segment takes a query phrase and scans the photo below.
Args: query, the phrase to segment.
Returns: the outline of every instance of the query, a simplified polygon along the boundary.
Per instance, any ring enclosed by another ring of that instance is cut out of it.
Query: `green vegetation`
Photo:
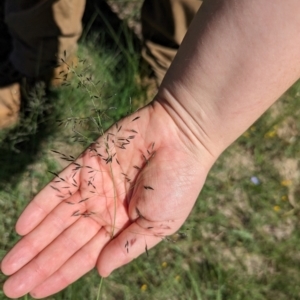
[[[101,299],[152,299],[253,300],[271,299],[284,300],[300,299],[299,245],[300,241],[299,221],[300,145],[298,141],[300,133],[300,83],[298,82],[261,118],[222,155],[212,169],[193,211],[180,232],[164,241],[158,246],[126,266],[116,271],[108,278],[103,281]],[[122,116],[151,100],[153,93],[147,85],[142,85],[139,76],[139,53],[131,44],[129,33],[126,45],[108,48],[101,43],[95,47],[97,37],[90,37],[81,44],[79,54],[81,60],[72,81],[61,88],[51,91],[51,96],[42,96],[43,89],[39,86],[31,98],[34,99],[19,127],[2,134],[0,148],[0,213],[1,257],[19,240],[13,229],[18,216],[29,201],[53,176],[47,171],[57,172],[66,165],[51,149],[76,156],[94,139],[101,133],[95,129],[94,121],[100,113],[105,128]],[[69,299],[96,299],[100,280],[98,273],[94,270],[61,292],[46,299],[64,300]],[[0,290],[0,299],[7,299]],[[6,277],[1,275],[1,284]]]

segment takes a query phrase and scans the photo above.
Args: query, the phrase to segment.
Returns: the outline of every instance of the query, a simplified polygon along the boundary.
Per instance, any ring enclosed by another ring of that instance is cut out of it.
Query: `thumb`
[[[105,277],[109,276],[112,271],[130,262],[136,258],[143,253],[147,252],[161,241],[164,236],[155,234],[151,231],[152,227],[150,222],[148,222],[150,226],[144,227],[146,220],[143,223],[143,227],[136,222],[137,220],[133,223],[123,231],[115,238],[108,243],[102,251],[100,255],[97,263],[97,267],[98,271],[101,276]]]

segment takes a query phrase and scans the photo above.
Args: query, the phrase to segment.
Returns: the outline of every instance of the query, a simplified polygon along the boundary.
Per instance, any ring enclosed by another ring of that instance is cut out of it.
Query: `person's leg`
[[[8,32],[8,29],[4,21],[4,4],[2,1],[0,4],[0,128],[15,122],[16,116],[19,109],[19,88],[18,84],[11,84],[19,80],[18,75],[13,72],[9,73],[6,69],[7,61],[12,48],[11,38]],[[1,87],[5,86],[5,88]]]
[[[142,24],[142,31],[144,42],[142,53],[143,58],[150,64],[155,74],[158,83],[161,82],[175,55],[179,46],[181,43],[191,21],[202,3],[202,1],[196,0],[145,0],[143,4],[141,16]]]
[[[10,59],[15,68],[22,74],[30,78],[47,78],[55,66],[61,62],[60,60],[63,56],[65,50],[68,57],[76,52],[77,42],[82,30],[81,21],[86,0],[8,0],[6,4],[5,20],[13,40],[13,49],[10,55]]]
[[[12,39],[12,50],[7,61],[0,62],[0,128],[9,125],[17,120],[18,113],[20,105],[20,81],[23,76],[29,81],[42,80],[48,84],[62,69],[61,57],[69,61],[75,53],[77,46],[77,42],[82,32],[81,20],[85,5],[85,0],[7,0],[5,3],[5,22]],[[11,73],[15,75],[7,77],[7,73]],[[55,68],[60,64],[61,68]],[[50,82],[55,85],[58,82]]]

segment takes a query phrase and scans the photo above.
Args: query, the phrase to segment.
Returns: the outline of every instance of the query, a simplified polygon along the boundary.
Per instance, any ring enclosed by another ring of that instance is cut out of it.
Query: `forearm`
[[[168,112],[185,135],[194,143],[203,145],[215,158],[238,137],[273,103],[297,80],[300,74],[300,34],[299,1],[263,0],[252,1],[246,0],[218,0],[205,2],[193,21],[183,42],[160,88],[156,98]]]

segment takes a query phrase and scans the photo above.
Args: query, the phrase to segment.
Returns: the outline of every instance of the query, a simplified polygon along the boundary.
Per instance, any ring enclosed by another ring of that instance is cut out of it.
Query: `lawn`
[[[285,300],[300,299],[300,246],[299,216],[300,156],[300,82],[292,87],[254,124],[232,145],[222,155],[212,169],[190,216],[179,232],[161,242],[158,246],[126,266],[116,271],[108,278],[104,279],[100,299],[141,299],[145,300],[188,299],[217,300],[226,299],[259,300],[268,299]],[[106,35],[90,31],[85,33],[79,48],[79,63],[77,68],[70,67],[70,71],[74,73],[71,81],[45,95],[42,87],[38,86],[31,96],[32,101],[20,125],[8,132],[1,132],[0,157],[0,202],[1,212],[0,233],[2,237],[0,243],[1,258],[19,238],[14,231],[14,225],[19,215],[30,200],[53,176],[49,171],[57,172],[68,164],[54,150],[76,157],[92,141],[102,132],[93,120],[101,116],[103,130],[118,119],[150,101],[156,90],[153,81],[142,78],[139,50],[133,36],[124,24],[119,32],[105,24],[107,31]],[[97,299],[100,278],[96,271],[92,271],[61,292],[48,298],[58,300]],[[8,299],[0,290],[0,300]],[[1,275],[0,279],[2,285],[6,276]],[[95,14],[95,23],[99,16]],[[21,299],[32,299],[26,296]]]

